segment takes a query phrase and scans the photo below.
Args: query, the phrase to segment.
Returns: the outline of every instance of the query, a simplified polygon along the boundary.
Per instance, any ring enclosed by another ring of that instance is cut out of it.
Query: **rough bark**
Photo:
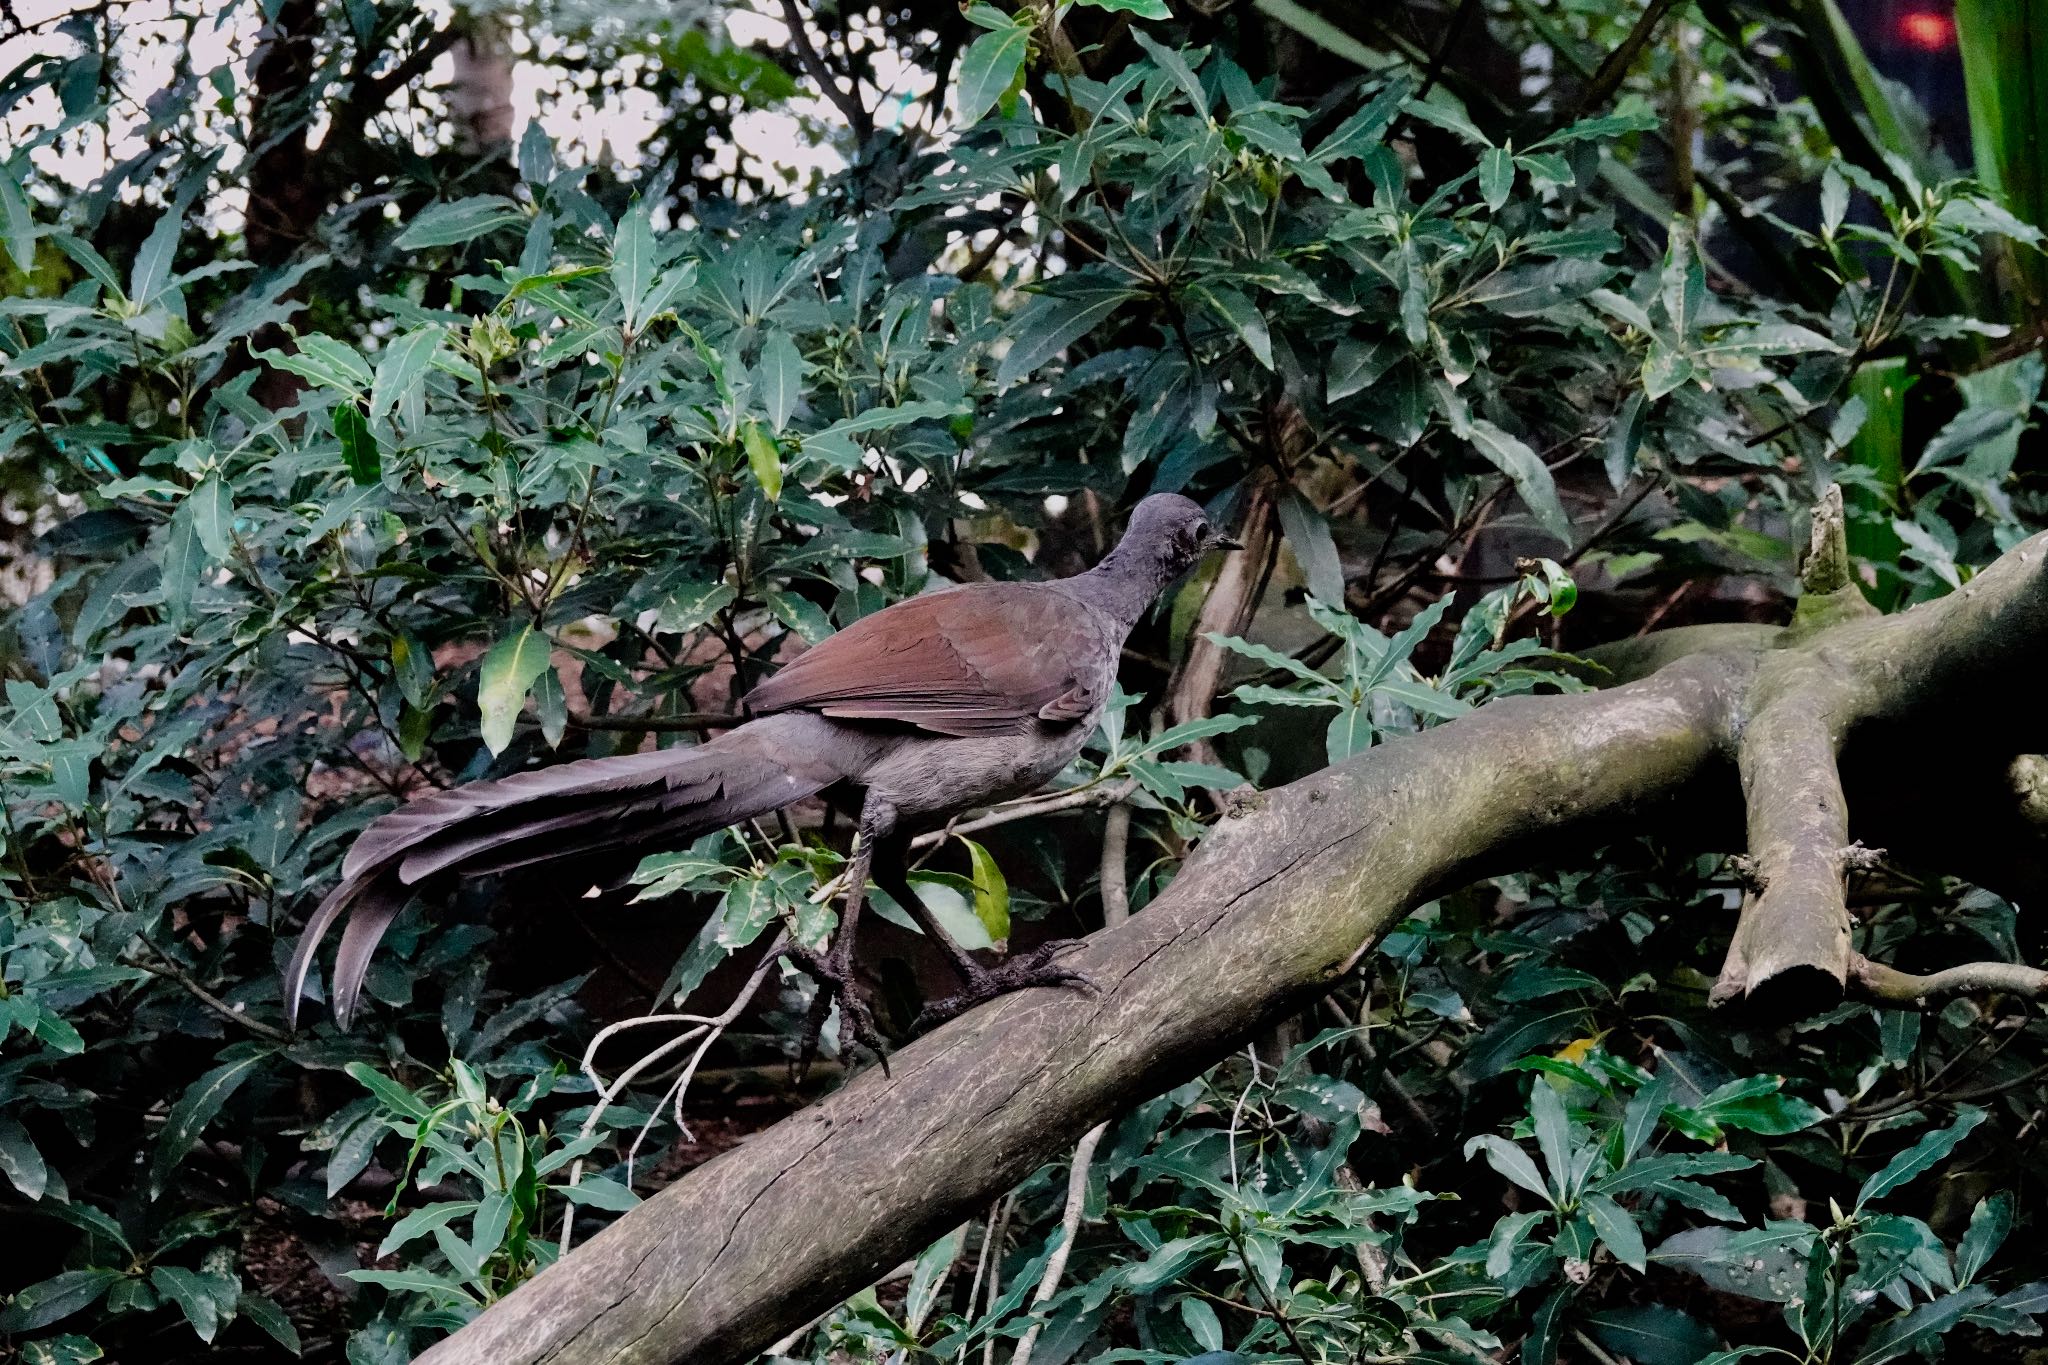
[[[1218,823],[1166,893],[1128,922],[1095,935],[1069,959],[1101,984],[1098,996],[1037,989],[1001,998],[920,1039],[827,1099],[689,1174],[425,1355],[432,1364],[739,1362],[916,1252],[1126,1103],[1196,1074],[1259,1028],[1352,971],[1379,937],[1417,905],[1486,871],[1518,866],[1531,850],[1642,827],[1661,808],[1697,811],[1727,797],[1726,775],[1747,746],[1793,743],[1787,755],[1749,757],[1751,827],[1806,838],[1807,819],[1778,821],[1765,788],[1780,777],[1805,789],[1811,767],[1834,773],[1834,736],[1854,747],[1858,726],[1908,723],[2039,665],[2048,651],[2048,535],[2022,545],[1952,596],[1899,615],[1772,637],[1775,648],[1718,648],[1679,659],[1648,678],[1603,692],[1507,700],[1238,805]],[[1819,685],[1829,698],[1810,726],[1753,727],[1763,707],[1791,705]],[[1746,932],[1766,943],[1778,906],[1797,919],[1799,902],[1759,895],[1745,910]],[[1769,959],[1752,951],[1743,986],[1755,990]],[[1769,971],[1821,970],[1817,963],[1786,960]],[[1876,968],[1858,973],[1880,991],[1892,985]],[[1815,838],[1835,839],[1833,815]]]

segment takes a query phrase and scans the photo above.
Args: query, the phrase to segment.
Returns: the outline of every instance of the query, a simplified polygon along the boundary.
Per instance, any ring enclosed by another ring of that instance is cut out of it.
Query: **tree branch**
[[[1964,964],[1925,975],[1907,974],[1853,953],[1850,964],[1850,984],[1855,995],[1868,1001],[1896,1008],[1923,1010],[1936,1007],[1957,996],[1994,993],[2016,995],[2032,1000],[2048,996],[2048,970],[2013,963],[1979,962]]]
[[[1845,621],[1771,650],[1693,653],[1644,680],[1605,691],[1502,699],[1450,724],[1389,743],[1231,809],[1145,912],[1093,936],[1063,960],[1098,983],[1096,994],[1037,988],[1005,995],[924,1036],[821,1102],[689,1173],[422,1356],[423,1365],[623,1365],[649,1362],[736,1365],[914,1254],[1129,1103],[1189,1078],[1360,966],[1376,942],[1415,906],[1488,873],[1653,825],[1698,838],[1739,748],[1758,777],[1838,790],[1833,744],[1933,713],[1948,720],[1966,698],[1981,711],[1995,684],[2048,664],[2048,534],[2023,543],[1951,595],[1891,617]],[[1773,865],[1792,883],[1749,907],[1754,945],[1779,907],[1809,914],[1792,895],[1823,861],[1837,877],[1844,846],[1834,815],[1777,814],[1775,800],[1751,804],[1752,824],[1789,851]],[[1776,759],[1762,752],[1775,734],[1791,748]],[[1838,888],[1812,894],[1829,914]]]
[[[859,100],[857,86],[851,90],[843,89],[811,39],[796,0],[781,0],[783,15],[791,33],[792,44],[801,65],[818,85],[821,92],[845,117],[859,147],[865,147],[873,132],[871,115]]]

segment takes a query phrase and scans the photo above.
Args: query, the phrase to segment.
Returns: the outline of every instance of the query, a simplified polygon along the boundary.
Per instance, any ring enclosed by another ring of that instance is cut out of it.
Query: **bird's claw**
[[[994,967],[980,968],[961,993],[927,1004],[916,1022],[920,1029],[939,1025],[996,996],[1031,987],[1071,987],[1094,995],[1100,991],[1093,979],[1080,971],[1055,964],[1052,960],[1064,951],[1081,943],[1079,939],[1063,939],[1048,943]]]
[[[797,1056],[797,1072],[805,1072],[817,1055],[822,1034],[835,999],[840,1009],[839,1043],[843,1055],[855,1044],[869,1049],[887,1072],[888,1065],[886,1047],[866,998],[854,976],[850,955],[835,951],[823,954],[794,944],[787,951],[787,956],[817,983],[817,989],[808,1013]]]

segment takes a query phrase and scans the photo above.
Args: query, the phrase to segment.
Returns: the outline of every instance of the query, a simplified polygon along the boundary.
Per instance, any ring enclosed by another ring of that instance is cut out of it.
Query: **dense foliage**
[[[285,1028],[276,972],[354,832],[405,795],[557,759],[692,741],[781,657],[892,601],[957,580],[1065,574],[1095,559],[1144,492],[1185,490],[1255,547],[1233,604],[1204,569],[1139,628],[1118,705],[1055,802],[1024,803],[930,844],[922,887],[969,946],[1086,930],[1157,893],[1232,788],[1278,782],[1511,693],[1578,686],[1556,652],[1678,621],[1782,616],[1798,517],[1822,486],[1847,487],[1862,581],[1881,606],[1942,594],[2045,520],[2033,227],[1925,137],[1822,4],[1417,4],[1376,22],[1278,4],[825,12],[790,53],[732,43],[714,15],[552,9],[490,17],[289,0],[216,12],[253,84],[106,8],[43,28],[0,92],[13,140],[0,181],[0,438],[9,450],[0,729],[0,1165],[17,1255],[0,1347],[33,1361],[181,1359],[214,1349],[402,1362],[658,1184],[806,1094],[783,1071],[813,987],[769,945],[824,937],[846,824],[816,809],[618,866],[488,884],[405,914],[369,973],[367,1021]],[[1124,1115],[1081,1169],[1082,1220],[1062,1277],[1039,1294],[1067,1206],[1065,1168],[1045,1170],[892,1279],[781,1345],[790,1358],[999,1359],[1031,1331],[1034,1361],[1622,1359],[1690,1364],[1722,1348],[1862,1365],[2037,1334],[2048,1293],[2028,1238],[2048,1035],[2024,1002],[1958,1001],[1929,1016],[1848,1005],[1788,1028],[1733,1029],[1705,1009],[1741,880],[1713,851],[1637,844],[1471,888],[1420,911],[1345,988],[1226,1067]],[[524,127],[509,149],[462,125],[463,87],[416,88],[443,53],[498,43],[539,63],[564,101],[651,91],[663,117],[634,174]],[[2014,906],[1989,891],[1886,866],[1859,887],[1863,951],[1931,960],[2022,956]],[[795,107],[848,168],[790,187],[733,148],[746,109]],[[874,971],[894,1031],[914,1017],[921,957],[903,916]],[[907,63],[932,86],[919,122],[876,127],[877,70]],[[121,77],[155,42],[182,53],[139,121]],[[1190,693],[1182,659],[1224,650],[1221,694]],[[1128,820],[1129,860],[1103,860],[1104,826]]]

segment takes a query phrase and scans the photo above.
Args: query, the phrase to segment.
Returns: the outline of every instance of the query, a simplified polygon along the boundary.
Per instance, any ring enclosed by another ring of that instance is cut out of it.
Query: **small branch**
[[[1120,802],[1110,808],[1106,818],[1100,863],[1099,888],[1105,928],[1120,923],[1130,916],[1127,876],[1127,855],[1132,813],[1128,805]]]
[[[2021,996],[2030,1000],[2048,997],[2048,970],[2013,963],[1991,962],[1968,963],[1924,975],[1907,974],[1852,953],[1850,965],[1850,983],[1854,993],[1865,1000],[1898,1008],[1925,1010],[1958,996],[1995,993]]]
[[[1221,683],[1228,654],[1207,637],[1212,633],[1242,636],[1258,606],[1258,587],[1278,546],[1276,481],[1269,476],[1255,476],[1245,484],[1245,505],[1234,535],[1245,548],[1224,558],[1189,635],[1189,645],[1183,664],[1169,686],[1169,712],[1175,725],[1208,716]],[[1205,760],[1213,760],[1213,751],[1199,753],[1208,747],[1205,742],[1191,747]]]
[[[1114,783],[1094,783],[1049,797],[1020,799],[995,806],[973,819],[950,824],[945,829],[920,835],[912,840],[911,847],[920,850],[938,846],[955,835],[966,834],[1024,819],[1071,810],[1120,802],[1136,789],[1135,779]]]
[[[1088,1131],[1075,1147],[1070,1170],[1066,1200],[1060,1227],[1060,1242],[1049,1259],[1031,1302],[1033,1309],[1041,1307],[1056,1293],[1077,1235],[1085,1205],[1093,1156],[1108,1127],[1106,1122]],[[1035,1320],[1020,1341],[1010,1361],[1010,1365],[1028,1365],[1044,1324]],[[1116,810],[1125,811],[1129,808],[1118,806]]]
[[[1442,76],[1449,53],[1462,34],[1472,12],[1479,7],[1475,0],[1462,0],[1453,14],[1432,56],[1424,79],[1413,98],[1419,101],[1425,99]]]
[[[629,1085],[670,1056],[693,1042],[697,1044],[682,1070],[642,1125],[628,1153],[626,1179],[629,1189],[640,1146],[663,1110],[672,1106],[678,1129],[688,1138],[691,1134],[682,1112],[683,1100],[705,1054],[754,998],[789,942],[787,931],[778,933],[742,989],[724,1011],[716,1016],[658,1013],[621,1020],[605,1027],[588,1044],[581,1061],[582,1072],[598,1095],[578,1134],[588,1139],[606,1111]],[[651,1024],[688,1025],[684,1030],[641,1057],[606,1086],[594,1063],[601,1046],[618,1033]],[[566,1256],[571,1249],[576,1205],[565,1200],[557,1254]],[[572,1165],[568,1186],[579,1185],[586,1161],[579,1156]],[[840,884],[836,878],[812,895],[822,897],[834,893]]]
[[[174,981],[203,1006],[220,1017],[235,1024],[254,1035],[282,1045],[292,1041],[289,1034],[261,1020],[252,1017],[208,990],[153,943],[148,943],[149,948],[160,959],[160,963],[130,959],[127,964],[161,978]]]
[[[872,135],[871,116],[859,100],[857,90],[850,91],[843,89],[810,38],[796,0],[781,0],[783,15],[791,33],[791,41],[800,63],[817,83],[821,92],[846,118],[858,145],[864,147]]]
[[[1649,5],[1623,42],[1604,59],[1585,89],[1575,102],[1568,122],[1581,118],[1613,97],[1669,12],[1676,7],[1678,0],[1650,0]]]

